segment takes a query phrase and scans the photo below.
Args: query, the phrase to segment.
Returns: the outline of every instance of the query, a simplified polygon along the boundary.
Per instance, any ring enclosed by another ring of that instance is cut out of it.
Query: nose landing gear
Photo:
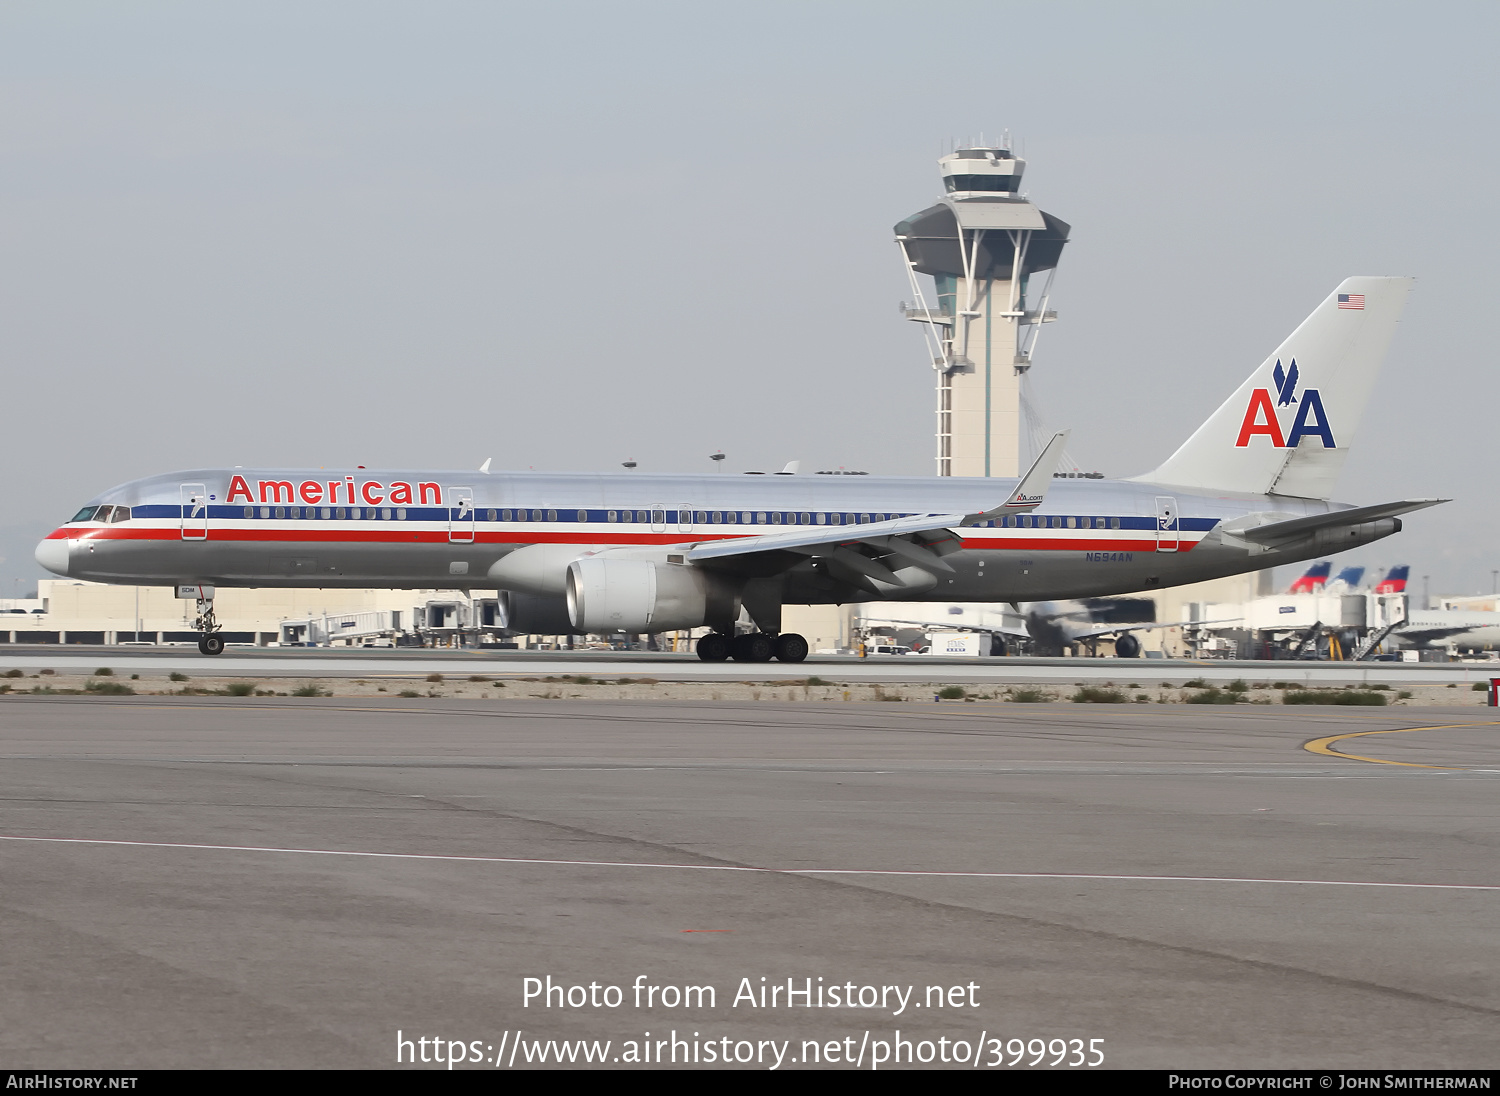
[[[198,616],[195,621],[195,628],[202,633],[198,645],[201,654],[209,656],[217,656],[223,652],[225,645],[223,638],[218,634],[220,627],[215,617],[213,597],[204,598],[200,597],[197,601]]]

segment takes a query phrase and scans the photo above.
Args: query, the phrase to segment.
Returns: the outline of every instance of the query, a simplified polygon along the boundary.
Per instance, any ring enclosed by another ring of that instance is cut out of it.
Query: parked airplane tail
[[[1348,566],[1341,569],[1339,573],[1330,581],[1329,586],[1341,586],[1348,591],[1357,589],[1363,577],[1365,568],[1361,566]]]
[[[1331,561],[1322,561],[1313,564],[1307,571],[1289,586],[1287,594],[1295,594],[1316,593],[1322,590],[1328,579],[1331,569]]]
[[[1397,594],[1405,592],[1409,573],[1409,565],[1399,565],[1392,568],[1375,588],[1374,592],[1378,594]]]
[[[1322,499],[1330,498],[1413,281],[1403,277],[1356,277],[1345,280],[1163,465],[1136,480],[1209,492],[1286,495]]]

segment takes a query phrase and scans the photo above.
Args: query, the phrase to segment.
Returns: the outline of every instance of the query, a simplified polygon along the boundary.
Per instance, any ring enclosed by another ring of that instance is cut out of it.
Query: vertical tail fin
[[[1356,277],[1345,280],[1163,465],[1136,480],[1212,492],[1289,495],[1323,499],[1330,498],[1412,283],[1409,277]]]
[[[1290,585],[1287,594],[1312,593],[1318,593],[1324,588],[1331,570],[1331,561],[1322,561],[1313,564],[1306,572]]]
[[[1329,583],[1327,589],[1337,588],[1343,591],[1353,591],[1357,589],[1363,577],[1365,571],[1364,567],[1351,565],[1343,568]]]
[[[1405,592],[1409,573],[1409,565],[1399,565],[1392,568],[1375,588],[1375,594],[1397,594]]]

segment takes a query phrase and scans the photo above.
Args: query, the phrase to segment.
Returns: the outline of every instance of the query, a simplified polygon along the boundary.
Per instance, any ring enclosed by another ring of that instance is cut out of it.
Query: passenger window
[[[547,512],[547,520],[550,522],[558,522],[558,511],[554,509],[549,509]]]
[[[497,520],[497,511],[493,508],[486,509],[486,520],[493,522]],[[386,513],[388,517],[388,511]]]
[[[781,512],[770,512],[771,524],[781,524],[783,516]]]
[[[767,523],[767,516],[766,512],[757,512],[756,519],[756,523],[761,524]]]
[[[664,524],[666,520],[665,511],[663,510],[652,510],[652,522],[656,524]]]
[[[1068,517],[1066,520],[1067,528],[1077,528],[1077,519],[1074,517]]]
[[[727,523],[738,523],[739,516],[738,512],[731,512],[726,513],[726,519]]]
[[[860,517],[860,523],[871,523],[871,514],[861,514]]]
[[[835,525],[840,525],[842,522],[842,515],[838,513],[830,513],[829,518],[830,524]]]
[[[345,510],[343,507],[335,508],[335,518],[339,520],[343,520],[345,516]]]
[[[816,515],[816,524],[821,525],[826,524],[827,517],[826,513],[821,512]]]
[[[608,510],[607,515],[607,522],[617,522],[618,518],[618,513],[614,510]]]
[[[588,522],[588,512],[582,508],[576,511],[577,522]]]
[[[1110,528],[1116,530],[1121,528],[1121,518],[1110,518]]]
[[[723,515],[722,512],[716,511],[712,513],[712,522],[716,524],[722,522]]]
[[[396,513],[397,520],[406,520],[407,516],[407,512],[405,508],[397,508]]]
[[[707,524],[707,516],[706,512],[698,511],[693,514],[696,524]]]
[[[531,512],[531,520],[536,521],[542,520],[542,511],[538,509],[533,509]]]
[[[647,513],[645,510],[636,512],[636,519],[637,523],[647,523]]]

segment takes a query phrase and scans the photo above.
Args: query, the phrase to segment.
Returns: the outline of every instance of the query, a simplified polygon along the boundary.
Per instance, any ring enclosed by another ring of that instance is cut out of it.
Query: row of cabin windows
[[[1013,515],[1004,518],[1004,527],[1041,528],[1050,528],[1121,529],[1122,523],[1120,518],[1058,516],[1032,515]],[[995,526],[994,521],[988,525]]]
[[[691,515],[696,524],[851,525],[885,521],[885,513],[797,513],[746,511],[678,511],[684,517]],[[243,508],[245,518],[255,518],[257,509],[261,518],[294,519],[306,519],[407,520],[407,509],[403,507],[247,507]],[[978,523],[980,527],[1079,529],[1122,529],[1121,518],[1032,515],[1010,515],[1001,520]],[[485,517],[490,521],[559,521],[558,510],[487,509]],[[665,524],[667,512],[662,510],[606,511],[608,522]],[[72,520],[77,521],[95,520],[116,522],[130,519],[129,507],[87,508]],[[576,510],[576,521],[588,522],[588,510]],[[459,519],[470,515],[467,507],[457,510]]]
[[[304,518],[304,509],[306,519],[325,519],[407,520],[407,509],[403,507],[362,508],[358,507],[278,507],[260,506],[258,510],[260,519],[274,518],[279,520]],[[246,519],[256,517],[257,507],[246,506],[243,511]]]
[[[692,520],[696,524],[753,524],[826,525],[859,524],[886,520],[887,514],[792,513],[748,511],[676,511],[678,521]],[[489,509],[486,513],[488,521],[559,521],[558,510]],[[663,510],[609,510],[604,513],[606,522],[666,524],[668,512]],[[588,511],[581,509],[575,512],[577,521],[586,522],[590,520]]]

